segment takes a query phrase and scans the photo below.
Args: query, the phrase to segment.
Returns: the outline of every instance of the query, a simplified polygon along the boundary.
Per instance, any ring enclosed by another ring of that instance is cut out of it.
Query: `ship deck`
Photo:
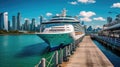
[[[101,51],[93,42],[90,37],[91,36],[85,36],[82,42],[78,44],[80,45],[79,46],[74,54],[70,56],[69,61],[67,62],[63,62],[61,65],[61,67],[114,67],[112,64],[107,58]]]

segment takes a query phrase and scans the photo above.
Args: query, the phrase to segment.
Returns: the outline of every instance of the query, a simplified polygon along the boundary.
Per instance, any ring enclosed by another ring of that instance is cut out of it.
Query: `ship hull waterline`
[[[50,49],[54,49],[53,50],[64,46],[69,45],[69,44],[74,42],[74,38],[72,37],[70,33],[64,33],[50,34],[43,34],[41,33],[36,35],[38,36],[46,42],[50,47]]]

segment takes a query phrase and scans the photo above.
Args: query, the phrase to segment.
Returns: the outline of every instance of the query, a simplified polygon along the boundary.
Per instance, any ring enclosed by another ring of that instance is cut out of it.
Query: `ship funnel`
[[[65,17],[66,15],[67,10],[64,8],[62,12],[62,15],[61,16]]]

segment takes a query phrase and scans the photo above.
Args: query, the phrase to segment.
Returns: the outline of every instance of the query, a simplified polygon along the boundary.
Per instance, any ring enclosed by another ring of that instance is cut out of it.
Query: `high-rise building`
[[[116,17],[117,20],[116,20],[119,24],[120,22],[120,15],[119,13]]]
[[[112,18],[111,17],[107,17],[107,23],[111,23],[112,22]]]
[[[92,31],[93,30],[92,26],[89,26],[87,29],[87,31]]]
[[[87,32],[85,33],[90,34],[94,31],[93,30],[92,25],[91,27],[90,25],[87,29]]]
[[[30,23],[29,19],[26,18],[25,21],[24,26],[24,30],[29,31],[30,31]]]
[[[2,13],[0,13],[0,30],[3,30],[4,27],[2,21]]]
[[[42,15],[41,17],[40,15],[40,25],[42,23],[43,19]]]
[[[24,24],[21,25],[21,30],[26,30],[24,28]]]
[[[17,30],[20,30],[20,28],[21,16],[20,12],[18,12],[17,17]]]
[[[11,30],[10,25],[10,21],[8,21],[8,30]]]
[[[4,13],[0,13],[0,30],[7,30],[8,32],[8,12],[2,12]]]
[[[36,30],[37,32],[41,32],[40,25],[39,23],[36,28]]]
[[[35,18],[32,19],[31,27],[31,31],[35,31]]]
[[[16,16],[12,16],[12,30],[17,30],[17,21]]]

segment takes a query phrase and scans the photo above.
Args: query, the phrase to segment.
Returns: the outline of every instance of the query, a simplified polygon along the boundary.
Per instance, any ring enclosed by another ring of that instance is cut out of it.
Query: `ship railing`
[[[53,54],[46,58],[42,58],[39,63],[34,66],[36,67],[60,67],[63,62],[65,62],[69,61],[69,57],[74,54],[74,51],[75,53],[77,46],[78,48],[78,45],[82,40],[84,36],[82,37],[70,44],[65,46],[66,47],[60,48],[60,49],[53,52]]]

